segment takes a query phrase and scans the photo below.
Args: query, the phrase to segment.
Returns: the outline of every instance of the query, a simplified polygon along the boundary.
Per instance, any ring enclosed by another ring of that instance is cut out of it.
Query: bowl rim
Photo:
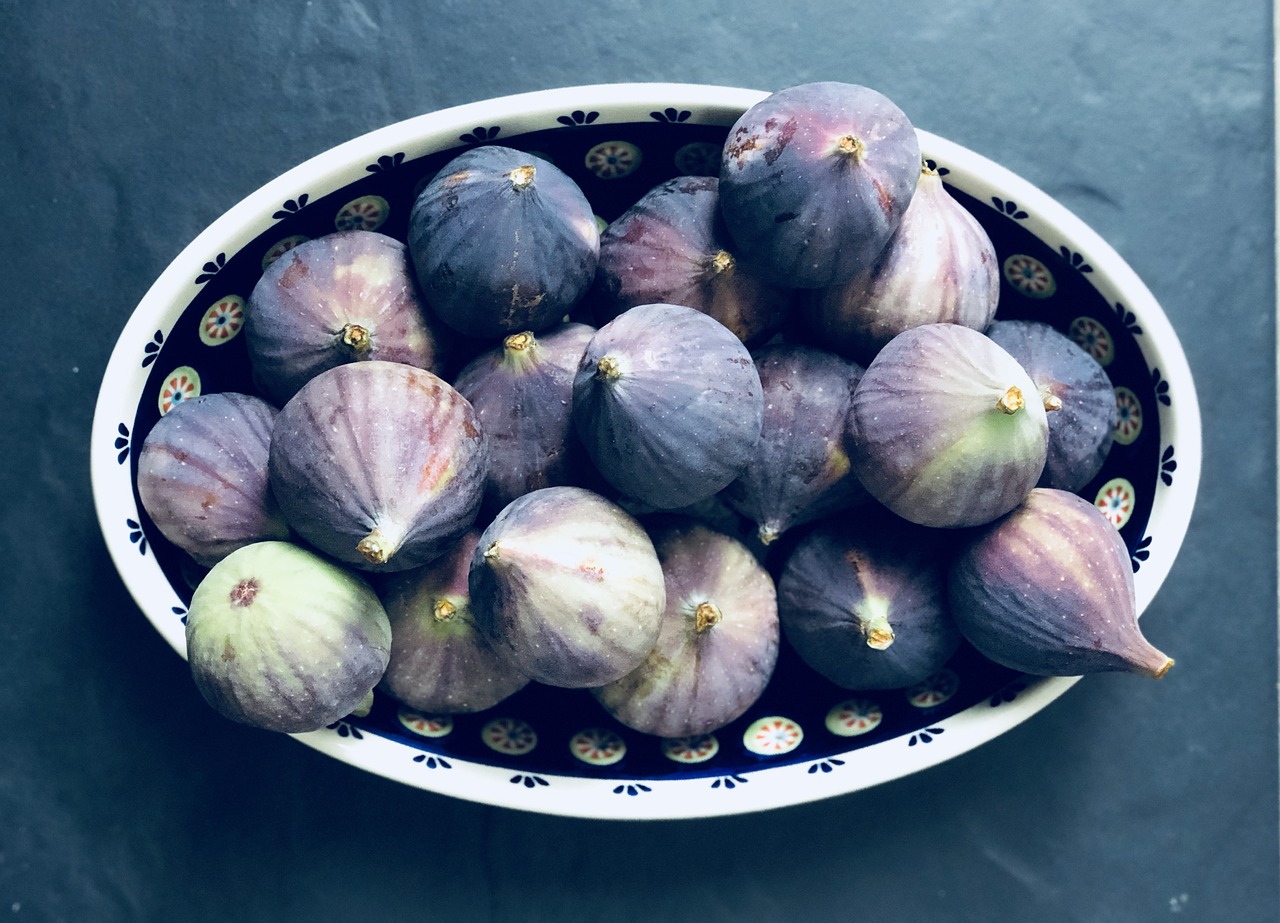
[[[553,125],[557,114],[580,109],[599,110],[601,124],[647,121],[654,105],[678,105],[696,114],[695,123],[728,126],[769,91],[703,84],[639,82],[569,86],[496,97],[419,115],[370,131],[315,155],[249,193],[209,225],[173,258],[132,311],[110,355],[96,401],[90,439],[90,475],[96,513],[111,560],[137,606],[175,651],[185,658],[185,636],[174,607],[182,605],[152,557],[141,556],[129,538],[110,525],[138,517],[132,490],[122,490],[114,449],[125,421],[131,423],[149,371],[136,363],[137,347],[156,331],[168,331],[200,289],[191,271],[214,253],[235,253],[274,222],[273,212],[300,189],[315,190],[315,198],[349,183],[382,153],[401,149],[409,157],[456,145],[459,136],[476,126],[501,123],[507,136]],[[542,813],[598,819],[674,819],[736,814],[795,805],[867,788],[924,769],[974,749],[1027,720],[1071,688],[1080,677],[1057,677],[1035,682],[1015,701],[1000,709],[971,707],[945,720],[951,732],[925,747],[893,747],[896,737],[849,754],[859,771],[815,773],[807,764],[768,765],[752,771],[746,795],[713,801],[706,797],[706,778],[643,780],[663,797],[617,798],[617,780],[549,775],[544,799],[532,800],[523,786],[509,785],[513,769],[449,758],[464,773],[425,773],[403,755],[406,745],[367,731],[357,747],[351,737],[328,729],[293,736],[302,743],[363,770],[419,788],[480,803]],[[1166,502],[1154,502],[1148,530],[1171,550],[1151,559],[1134,578],[1139,614],[1149,606],[1170,570],[1189,526],[1202,469],[1200,413],[1189,366],[1173,327],[1149,289],[1118,253],[1081,219],[1029,181],[968,148],[918,128],[923,155],[947,167],[965,191],[986,202],[998,192],[1031,212],[1025,224],[1040,239],[1067,241],[1092,264],[1091,284],[1113,305],[1121,302],[1143,322],[1142,350],[1149,367],[1157,368],[1179,400],[1157,408],[1164,441],[1178,444],[1179,484],[1161,489]]]

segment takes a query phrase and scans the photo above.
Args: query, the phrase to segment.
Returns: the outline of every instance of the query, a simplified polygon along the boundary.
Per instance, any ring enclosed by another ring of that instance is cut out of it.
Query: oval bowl
[[[302,163],[244,198],[189,244],[161,274],[126,322],[103,376],[91,433],[91,475],[96,508],[109,554],[137,605],[174,650],[185,657],[184,615],[200,571],[158,533],[139,504],[135,483],[137,451],[153,424],[176,403],[204,392],[252,390],[241,330],[245,300],[266,265],[300,241],[343,228],[375,229],[403,240],[416,191],[449,159],[472,145],[498,142],[549,158],[581,185],[601,221],[610,221],[655,184],[679,174],[715,173],[726,129],[765,91],[684,84],[620,84],[564,88],[504,97],[425,114],[355,138]],[[347,718],[296,739],[352,766],[420,788],[483,803],[544,813],[597,818],[676,818],[734,814],[802,803],[864,788],[921,770],[974,748],[1025,721],[1076,683],[1078,678],[1035,678],[998,667],[965,646],[940,673],[911,689],[870,694],[848,693],[815,676],[784,646],[772,684],[748,714],[712,735],[678,742],[637,734],[611,721],[586,692],[532,686],[486,713],[451,717],[418,714],[379,694],[368,716]],[[999,318],[1042,318],[1067,333],[1102,362],[1116,389],[1119,412],[1115,445],[1102,472],[1080,492],[1110,515],[1131,553],[1139,611],[1147,608],[1172,566],[1188,526],[1200,475],[1200,419],[1190,370],[1172,326],[1147,287],[1102,238],[1042,190],[977,153],[921,130],[921,146],[952,192],[981,222],[995,243],[1002,270]]]

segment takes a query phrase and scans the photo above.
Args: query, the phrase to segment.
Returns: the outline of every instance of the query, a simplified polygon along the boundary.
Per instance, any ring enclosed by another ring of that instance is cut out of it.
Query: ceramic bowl
[[[453,156],[474,145],[497,143],[528,150],[554,162],[580,184],[601,220],[609,222],[656,183],[680,174],[715,173],[726,130],[763,91],[693,85],[629,84],[576,87],[505,97],[423,115],[362,136],[322,153],[255,191],[206,229],[168,266],[127,320],[104,375],[93,424],[91,454],[94,496],[106,545],[125,584],[146,617],[179,654],[184,654],[184,615],[200,571],[158,533],[139,504],[135,481],[138,448],[158,418],[184,399],[220,390],[252,391],[242,330],[245,300],[265,267],[298,242],[340,229],[363,228],[405,239],[411,204],[426,181]],[[940,673],[907,690],[859,694],[836,688],[809,671],[784,645],[774,679],[758,703],[742,718],[704,738],[669,740],[637,734],[612,721],[586,692],[532,686],[486,713],[453,717],[419,714],[379,694],[368,716],[348,718],[297,739],[344,762],[415,787],[489,804],[556,814],[606,818],[673,818],[741,813],[839,795],[921,770],[974,748],[1026,720],[1067,690],[1078,678],[1034,678],[996,666],[965,646]],[[922,130],[921,146],[953,193],[989,231],[1002,267],[1000,318],[1041,318],[1068,334],[1103,364],[1114,385],[1119,414],[1114,447],[1101,474],[1080,492],[1109,515],[1130,550],[1139,611],[1149,604],[1171,568],[1188,525],[1199,478],[1200,432],[1196,395],[1185,358],[1171,325],[1149,290],[1102,238],[1038,188],[978,154]]]

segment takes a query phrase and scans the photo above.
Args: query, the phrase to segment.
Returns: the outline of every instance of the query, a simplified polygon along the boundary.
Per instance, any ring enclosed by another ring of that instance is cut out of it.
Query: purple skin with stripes
[[[137,487],[143,507],[166,539],[192,556],[200,565],[208,567],[238,548],[256,541],[289,539],[290,531],[268,483],[268,448],[277,410],[259,397],[229,392],[203,395],[176,405],[149,431],[138,457]]]
[[[312,379],[279,411],[268,455],[271,486],[289,523],[306,541],[342,562],[365,570],[391,572],[425,564],[446,551],[474,522],[481,502],[487,469],[487,447],[472,406],[456,390],[430,372],[399,363],[369,361],[338,366]]]
[[[1036,487],[1016,510],[968,538],[947,577],[950,608],[962,633],[985,657],[1010,668],[1034,675],[1072,676],[1107,671],[1127,672],[1161,678],[1174,662],[1147,641],[1137,623],[1132,566],[1126,546],[1111,522],[1093,504],[1067,491]]]

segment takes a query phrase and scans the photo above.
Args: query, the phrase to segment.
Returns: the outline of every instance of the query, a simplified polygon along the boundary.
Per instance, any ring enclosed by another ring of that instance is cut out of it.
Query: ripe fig
[[[1104,671],[1128,672],[1161,678],[1174,662],[1147,641],[1138,627],[1131,562],[1127,548],[1109,519],[1092,504],[1069,491],[1036,487],[1013,512],[968,537],[948,573],[949,605],[962,633],[979,652],[999,664],[1033,675],[1073,676]]]
[[[159,419],[147,435],[138,457],[137,488],[142,505],[165,538],[192,556],[202,566],[209,567],[239,547],[259,541],[288,539],[291,534],[268,483],[268,447],[277,410],[259,397],[231,392],[207,394],[180,403]]]
[[[592,208],[579,187],[553,164],[536,156],[499,145],[486,145],[463,152],[447,164],[422,190],[411,211],[408,244],[428,305],[451,327],[469,336],[499,336],[525,330],[541,331],[560,322],[586,293],[595,275],[599,249],[599,230]]]
[[[754,355],[764,397],[764,411],[761,437],[754,454],[744,471],[720,493],[728,505],[757,524],[759,540],[767,546],[787,529],[863,503],[870,498],[854,473],[842,439],[849,415],[852,395],[864,371],[860,365],[819,349],[796,344],[776,344],[761,348]]]
[[[738,261],[718,206],[718,180],[713,177],[681,176],[657,185],[609,225],[601,236],[600,255],[594,292],[596,315],[600,323],[608,322],[626,310],[643,304],[668,303],[688,306],[714,317],[749,345],[766,341],[779,329],[791,303],[791,292],[769,283]]]
[[[635,669],[652,649],[660,628],[665,601],[662,570],[650,538],[629,514],[591,491],[574,487],[549,487],[524,495],[508,505],[482,533],[470,566],[469,587],[477,628],[517,670],[546,685],[587,689],[611,682]]]
[[[869,690],[902,688],[921,681],[940,670],[957,650],[962,638],[946,607],[946,556],[935,533],[878,510],[866,515],[854,515],[820,525],[802,539],[785,563],[778,582],[779,612],[783,634],[804,662],[830,681],[847,689]]]
[[[707,499],[733,480],[751,459],[761,433],[763,405],[759,376],[746,348],[732,332],[708,315],[684,306],[657,304],[634,307],[596,331],[577,370],[573,390],[573,422],[586,450],[604,478],[618,490],[657,509],[676,509]]]
[[[471,529],[445,554],[428,565],[388,576],[379,594],[390,622],[391,642],[389,663],[378,687],[397,700],[429,714],[471,713],[492,707],[524,687],[530,681],[499,656],[477,630],[470,604],[468,572],[480,532]]]
[[[683,737],[709,733],[737,719],[758,699],[772,675],[777,659],[779,636],[776,593],[772,579],[742,542],[689,520],[659,528],[652,536],[665,579],[666,606],[656,643],[642,664],[621,678],[592,691],[596,698],[615,719],[638,731],[668,737]]]
[[[800,312],[803,326],[816,344],[867,364],[890,339],[908,328],[930,323],[957,323],[983,332],[995,316],[1000,290],[999,269],[994,246],[980,223],[948,193],[937,171],[925,165],[914,194],[892,238],[869,267],[846,284],[802,293]]]
[[[1044,406],[1056,410],[1048,415],[1049,437],[1046,465],[1037,486],[1077,491],[1089,483],[1101,469],[1113,443],[1117,410],[1114,388],[1102,365],[1074,341],[1044,322],[1028,320],[999,320],[988,328],[987,335],[1017,360],[1037,386]]]
[[[855,472],[870,494],[903,518],[928,527],[981,526],[1013,509],[1036,483],[1044,466],[1048,437],[1046,413],[1034,384],[1014,358],[983,334],[958,324],[931,324],[908,329],[889,342],[871,362],[854,392],[848,437]]]
[[[345,563],[367,570],[393,571],[421,565],[442,554],[474,521],[481,501],[487,468],[487,449],[472,406],[435,374],[403,364],[372,361],[339,366],[312,379],[281,410],[271,439],[269,461],[271,485],[289,524],[312,545]]]
[[[380,233],[359,230],[336,232],[301,243],[267,267],[248,299],[244,334],[255,380],[269,398],[282,405],[315,375],[342,363],[369,360],[401,362],[436,372],[440,371],[440,331],[424,307],[404,244]]]
[[[270,541],[243,546],[213,566],[194,591],[186,621],[187,654],[194,681],[208,703],[228,718],[267,730],[296,733],[318,730],[353,712],[367,698],[387,667],[391,638],[389,621],[374,591],[358,576],[310,551],[291,543]]]
[[[902,110],[882,94],[863,86],[834,82],[802,84],[775,92],[746,111],[731,128],[723,150],[719,191],[721,210],[745,264],[748,259],[775,283],[800,288],[818,288],[842,284],[868,268],[887,243],[912,198],[919,177],[921,158],[916,131]]]

